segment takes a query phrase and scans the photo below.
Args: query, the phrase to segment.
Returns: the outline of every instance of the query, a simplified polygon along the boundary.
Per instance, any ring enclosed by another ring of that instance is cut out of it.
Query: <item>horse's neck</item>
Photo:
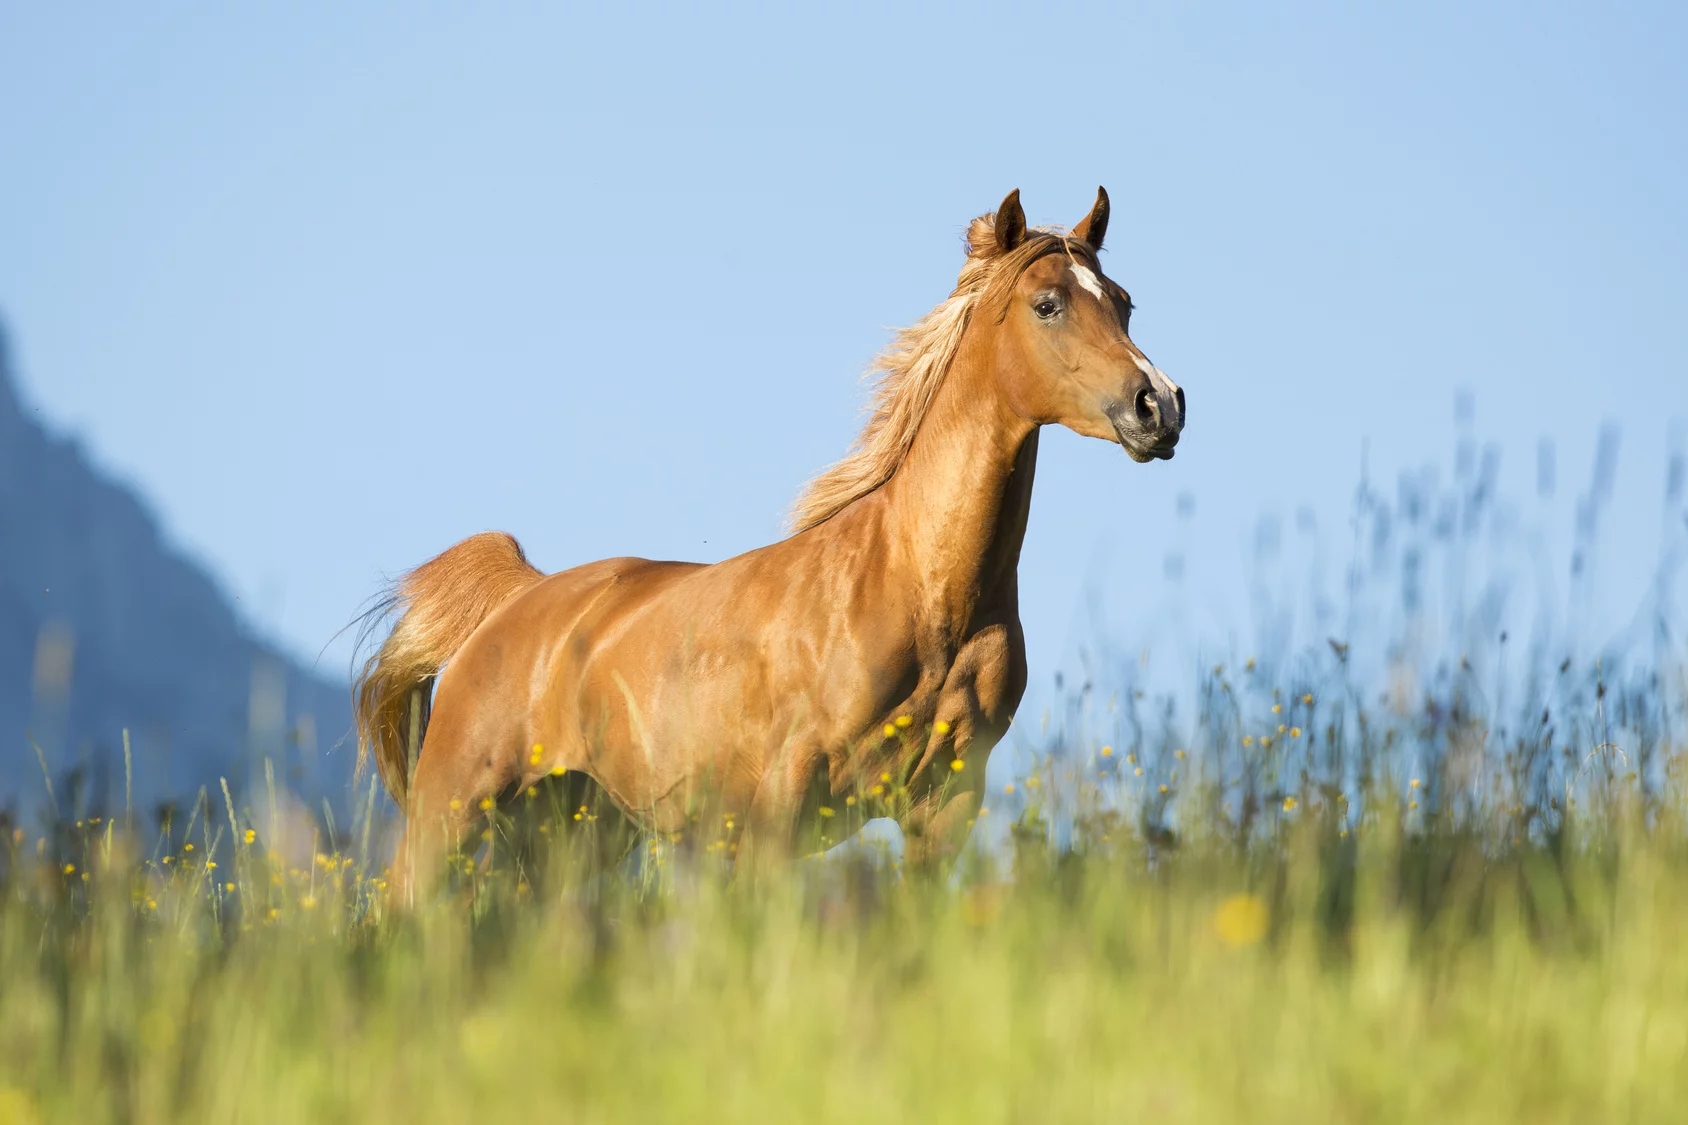
[[[1002,401],[983,349],[962,346],[902,465],[886,486],[889,512],[885,530],[895,538],[893,557],[918,586],[924,612],[942,614],[957,637],[966,630],[979,610],[1014,609],[1017,602],[1017,566],[1029,511],[1037,447],[1037,427],[1015,416]]]

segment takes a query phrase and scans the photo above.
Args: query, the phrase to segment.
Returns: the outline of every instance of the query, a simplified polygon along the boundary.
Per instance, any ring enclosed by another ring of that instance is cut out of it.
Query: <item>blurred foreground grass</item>
[[[862,845],[798,863],[785,878],[754,887],[727,878],[721,846],[678,850],[665,840],[638,840],[631,860],[605,869],[591,840],[597,822],[561,811],[496,821],[490,854],[440,902],[407,919],[386,914],[379,871],[326,848],[291,865],[265,846],[251,814],[215,791],[180,825],[145,840],[108,818],[62,823],[41,839],[13,828],[0,909],[0,1122],[55,1121],[1172,1121],[1681,1121],[1688,1099],[1688,861],[1680,735],[1656,729],[1645,776],[1608,746],[1561,791],[1530,782],[1528,755],[1492,754],[1474,777],[1446,753],[1422,777],[1387,768],[1395,737],[1349,719],[1264,737],[1287,757],[1227,734],[1201,750],[1069,746],[993,790],[995,830],[947,882],[902,875],[890,852]],[[1260,730],[1279,717],[1276,693],[1257,701]]]

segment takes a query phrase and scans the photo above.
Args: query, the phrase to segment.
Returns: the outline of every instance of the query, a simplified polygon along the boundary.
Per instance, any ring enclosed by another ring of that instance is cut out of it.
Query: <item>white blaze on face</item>
[[[1178,387],[1157,367],[1137,352],[1133,357],[1140,371],[1148,379],[1151,389],[1163,406],[1163,410],[1171,410],[1176,400]],[[1102,302],[1106,303],[1106,293],[1096,274],[1085,265],[1073,261],[1069,267],[1079,285]]]
[[[1095,297],[1099,301],[1106,303],[1106,294],[1099,280],[1093,271],[1081,264],[1074,262],[1070,268],[1080,286]]]
[[[1149,381],[1151,389],[1159,402],[1163,404],[1163,410],[1171,410],[1176,400],[1178,387],[1157,367],[1139,353],[1133,356],[1137,367]]]

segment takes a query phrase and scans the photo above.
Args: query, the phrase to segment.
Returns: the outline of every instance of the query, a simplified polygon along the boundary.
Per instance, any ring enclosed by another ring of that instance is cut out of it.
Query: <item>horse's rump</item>
[[[366,616],[366,629],[376,627],[396,610],[402,614],[377,652],[367,660],[354,682],[354,709],[359,738],[359,769],[372,752],[385,788],[397,803],[404,806],[415,755],[427,722],[429,682],[494,610],[545,576],[527,560],[517,540],[503,532],[488,532],[472,536],[402,576]]]

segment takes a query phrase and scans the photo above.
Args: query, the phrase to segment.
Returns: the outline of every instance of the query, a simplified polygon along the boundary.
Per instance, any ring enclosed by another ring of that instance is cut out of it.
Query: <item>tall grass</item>
[[[1045,722],[1017,721],[966,858],[945,880],[904,873],[883,833],[795,863],[785,876],[751,884],[730,876],[735,823],[697,824],[686,842],[644,837],[606,848],[612,817],[563,783],[486,821],[483,851],[454,872],[443,898],[406,917],[386,910],[381,816],[364,791],[349,826],[293,812],[270,785],[237,794],[216,783],[163,819],[64,806],[46,831],[8,822],[0,900],[0,1122],[19,1121],[1274,1121],[1680,1121],[1688,1098],[1688,722],[1680,634],[1665,604],[1653,604],[1645,646],[1578,648],[1542,614],[1521,629],[1466,558],[1486,525],[1452,509],[1465,538],[1415,531],[1407,500],[1389,511],[1362,489],[1357,556],[1341,605],[1303,628],[1264,631],[1259,653],[1203,661],[1182,694],[1154,700],[1120,671],[1108,690],[1079,685]],[[827,834],[841,840],[904,796],[868,788],[837,807]]]
[[[234,829],[136,855],[134,838],[104,822],[72,827],[63,864],[13,847],[0,917],[0,1109],[12,1120],[830,1120],[1085,1121],[1147,1115],[1169,1120],[1678,1120],[1688,1091],[1688,851],[1676,754],[1656,800],[1619,781],[1603,783],[1541,836],[1413,802],[1418,789],[1376,789],[1346,800],[1310,788],[1262,810],[1246,836],[1232,820],[1181,836],[1145,834],[1097,801],[1057,847],[1036,798],[1014,817],[1006,849],[974,854],[953,884],[901,877],[891,856],[869,850],[800,863],[787,879],[755,888],[730,882],[707,852],[685,860],[663,841],[609,870],[573,819],[539,862],[500,851],[458,878],[451,896],[408,919],[386,916],[378,873],[334,852],[291,868]]]

